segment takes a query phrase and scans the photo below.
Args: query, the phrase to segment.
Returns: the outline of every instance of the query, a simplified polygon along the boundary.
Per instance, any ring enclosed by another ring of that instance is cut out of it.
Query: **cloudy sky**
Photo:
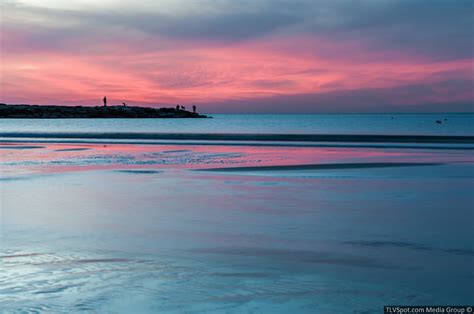
[[[474,0],[246,0],[140,0],[0,0],[0,102],[13,103],[98,105],[105,94],[111,104],[122,102],[160,106],[167,104],[196,104],[205,112],[420,112],[473,111],[474,60],[473,55]]]

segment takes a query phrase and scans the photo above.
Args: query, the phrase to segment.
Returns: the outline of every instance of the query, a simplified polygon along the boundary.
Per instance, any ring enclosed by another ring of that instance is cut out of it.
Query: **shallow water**
[[[0,163],[0,227],[0,307],[3,311],[38,312],[70,312],[79,311],[151,313],[155,312],[356,313],[380,313],[386,304],[467,304],[473,300],[474,256],[472,150],[451,150],[354,147],[296,147],[110,144],[4,143]],[[282,169],[209,172],[201,169],[243,166],[252,167],[331,163],[333,169]],[[436,165],[369,168],[336,166],[349,163],[432,163]]]

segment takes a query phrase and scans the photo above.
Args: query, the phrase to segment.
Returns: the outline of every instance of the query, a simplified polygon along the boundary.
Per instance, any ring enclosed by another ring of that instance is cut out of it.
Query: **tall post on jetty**
[[[107,100],[105,95],[103,99],[104,109],[107,105]]]

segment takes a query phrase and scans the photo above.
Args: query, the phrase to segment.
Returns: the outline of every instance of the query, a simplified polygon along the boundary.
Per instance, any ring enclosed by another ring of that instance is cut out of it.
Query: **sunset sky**
[[[150,1],[90,0],[0,0],[0,102],[9,103],[99,105],[103,96],[108,96],[109,104],[154,105],[197,104],[202,112],[456,112],[473,111],[474,58],[473,53],[474,1],[470,0],[389,0],[343,1],[333,0],[309,1],[287,0],[206,0],[199,1],[169,0]]]

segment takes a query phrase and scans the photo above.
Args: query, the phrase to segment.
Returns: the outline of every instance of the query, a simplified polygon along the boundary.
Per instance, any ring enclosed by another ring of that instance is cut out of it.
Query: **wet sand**
[[[431,166],[442,165],[442,163],[409,163],[411,162],[399,163],[395,162],[391,163],[364,163],[347,163],[325,164],[314,164],[292,165],[261,166],[259,167],[228,167],[220,168],[198,169],[205,171],[222,171],[226,172],[251,171],[275,171],[298,170],[321,170],[344,169],[354,169],[375,168],[398,167],[423,166]]]

